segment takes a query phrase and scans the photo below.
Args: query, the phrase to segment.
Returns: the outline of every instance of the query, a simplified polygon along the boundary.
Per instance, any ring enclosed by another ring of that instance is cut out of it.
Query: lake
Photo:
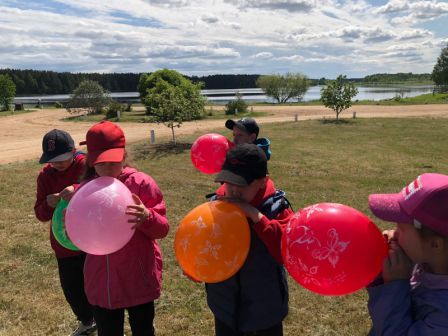
[[[359,92],[354,98],[354,100],[378,100],[394,98],[397,94],[403,97],[412,97],[427,93],[431,93],[434,87],[431,85],[423,85],[419,86],[401,86],[379,87],[365,87],[363,86],[357,87]],[[235,98],[236,91],[243,95],[243,99],[249,102],[276,102],[265,96],[262,90],[258,88],[251,89],[232,89],[210,90],[202,90],[201,93],[207,97],[209,101],[219,104],[224,104],[228,101]],[[47,95],[20,97],[16,97],[13,102],[18,103],[34,104],[39,102],[44,103],[65,102],[69,99],[70,95],[66,94],[60,94],[58,95]],[[110,93],[111,97],[119,101],[139,102],[139,96],[138,92],[118,92]],[[313,86],[309,88],[302,101],[310,101],[320,99],[320,91],[323,86]]]

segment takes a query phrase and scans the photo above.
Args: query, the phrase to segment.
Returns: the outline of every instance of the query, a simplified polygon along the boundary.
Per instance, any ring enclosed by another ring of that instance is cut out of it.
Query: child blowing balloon
[[[38,163],[47,163],[40,172],[37,179],[37,194],[34,208],[37,219],[43,222],[51,220],[55,209],[60,199],[70,200],[75,188],[78,184],[85,166],[85,155],[80,152],[76,152],[73,140],[69,133],[58,129],[54,129],[43,136],[42,147],[43,153]],[[60,282],[66,299],[77,318],[80,322],[78,327],[71,335],[76,336],[93,332],[96,328],[92,310],[84,292],[84,283],[83,272],[85,253],[67,249],[57,242],[50,227],[50,241],[57,259]]]
[[[106,336],[123,335],[124,323],[124,310],[128,311],[130,327],[133,335],[154,335],[154,300],[160,296],[162,275],[162,259],[161,252],[156,240],[163,238],[167,235],[169,228],[164,200],[161,192],[155,181],[149,176],[126,165],[125,158],[125,137],[121,128],[117,125],[106,120],[91,127],[87,133],[86,140],[88,155],[88,168],[85,175],[86,180],[102,176],[108,176],[116,178],[125,184],[133,194],[135,204],[128,205],[126,212],[133,218],[128,221],[135,229],[135,233],[129,242],[121,249],[109,255],[97,255],[87,254],[84,271],[86,292],[89,302],[93,305],[95,319],[97,323],[99,336]]]
[[[286,278],[281,255],[280,245],[283,229],[293,214],[289,204],[284,197],[284,192],[275,189],[273,181],[267,175],[267,159],[264,151],[254,144],[241,144],[234,147],[228,152],[222,169],[214,181],[224,183],[217,193],[218,198],[230,201],[239,206],[246,215],[249,221],[251,236],[251,243],[248,256],[244,264],[238,273],[223,282],[206,284],[207,298],[208,304],[215,317],[215,332],[217,336],[250,335],[260,335],[279,336],[283,335],[283,327],[282,322],[288,312],[288,291]]]
[[[398,194],[377,194],[369,196],[369,205],[373,213],[381,219],[396,223],[396,229],[384,232],[389,241],[390,248],[389,255],[384,262],[382,277],[368,287],[369,299],[368,306],[373,325],[369,335],[393,335],[434,336],[448,335],[448,175],[429,173],[419,176]]]

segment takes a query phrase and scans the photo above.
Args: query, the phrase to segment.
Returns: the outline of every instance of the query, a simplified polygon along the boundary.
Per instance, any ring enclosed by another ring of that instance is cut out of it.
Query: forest
[[[133,92],[137,91],[137,85],[140,77],[140,73],[76,73],[32,70],[6,69],[0,69],[0,74],[7,74],[12,80],[16,86],[16,96],[31,95],[56,94],[69,94],[84,80],[92,80],[97,82],[106,90],[110,92]],[[256,80],[261,75],[255,74],[217,74],[200,77],[198,76],[184,76],[195,82],[203,82],[203,89],[228,89],[251,88],[257,87]],[[396,73],[398,74],[375,74],[367,76],[363,78],[352,78],[349,80],[359,84],[417,83],[431,84],[430,74]],[[310,84],[313,85],[323,84],[329,79],[322,78],[318,79],[310,79]]]

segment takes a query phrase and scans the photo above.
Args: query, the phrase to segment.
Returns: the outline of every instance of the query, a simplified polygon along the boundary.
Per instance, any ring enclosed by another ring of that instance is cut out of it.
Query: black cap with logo
[[[55,162],[68,160],[73,156],[73,152],[75,148],[74,141],[70,135],[70,134],[62,130],[54,129],[43,136],[42,147],[43,153],[39,161],[39,163]]]
[[[226,159],[220,172],[215,179],[215,182],[224,182],[240,186],[247,186],[257,179],[265,177],[267,174],[267,159],[263,150],[256,145],[252,144],[240,144],[229,150],[226,156]]]
[[[236,126],[239,129],[250,134],[255,133],[258,138],[259,131],[259,127],[255,120],[251,118],[242,118],[242,119],[235,121],[230,119],[226,121],[225,126],[227,128],[231,130]]]

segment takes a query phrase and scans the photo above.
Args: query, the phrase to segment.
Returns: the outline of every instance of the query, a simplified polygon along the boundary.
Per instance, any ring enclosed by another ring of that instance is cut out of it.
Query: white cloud
[[[269,52],[262,52],[251,56],[249,57],[256,59],[269,59],[273,57],[273,54]]]
[[[440,39],[447,33],[419,26],[415,23],[444,15],[447,3],[432,1],[392,1],[383,6],[376,6],[368,0],[212,0],[181,0],[161,1],[139,0],[96,2],[89,0],[53,0],[64,6],[63,10],[42,7],[38,0],[21,2],[20,8],[15,8],[16,1],[4,1],[0,6],[0,68],[36,68],[63,71],[151,71],[161,67],[172,67],[188,74],[205,73],[262,73],[300,71],[312,77],[330,77],[344,69],[357,76],[369,74],[382,66],[382,73],[402,66],[401,72],[429,72],[446,39]]]
[[[219,20],[220,19],[216,16],[212,14],[207,14],[202,16],[201,20],[207,23],[214,24],[212,23],[217,23]]]
[[[241,9],[249,9],[272,10],[284,10],[290,12],[308,12],[316,6],[316,1],[310,0],[224,0],[226,2],[237,5]]]
[[[436,19],[443,16],[448,15],[448,3],[432,0],[434,1],[419,1],[397,0],[393,0],[388,3],[374,10],[374,13],[379,14],[388,14],[403,15],[392,18],[392,22],[395,24],[412,23],[416,23]]]

